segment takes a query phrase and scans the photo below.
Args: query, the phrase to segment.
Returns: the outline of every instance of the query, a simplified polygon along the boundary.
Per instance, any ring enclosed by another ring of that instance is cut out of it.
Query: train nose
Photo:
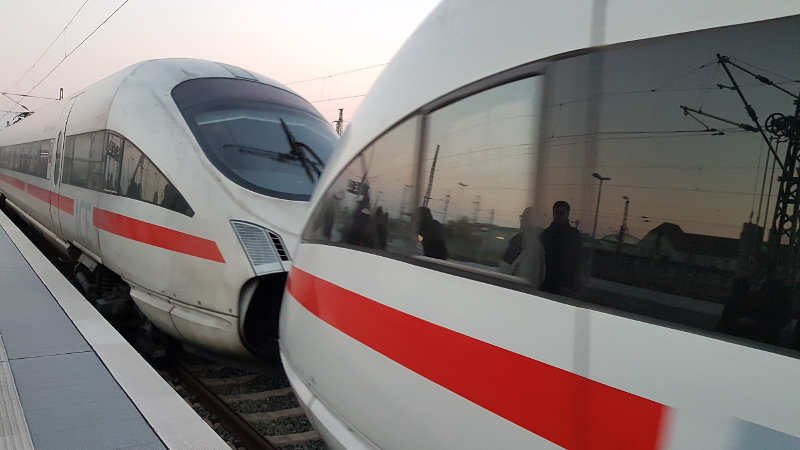
[[[277,345],[279,316],[283,292],[288,272],[291,267],[291,257],[284,237],[268,228],[246,221],[232,220],[231,225],[253,270],[255,276],[247,280],[241,288],[239,303],[239,333],[246,347],[255,354],[262,357],[271,358],[277,357],[278,353]],[[296,238],[292,236],[285,237],[292,238],[290,242],[295,243]]]

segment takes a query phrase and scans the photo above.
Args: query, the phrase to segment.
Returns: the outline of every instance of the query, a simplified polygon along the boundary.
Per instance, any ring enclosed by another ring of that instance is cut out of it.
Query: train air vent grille
[[[280,260],[283,257],[278,253],[273,245],[270,232],[263,228],[246,222],[232,221],[232,225],[237,236],[256,274],[264,274],[283,270]]]
[[[284,246],[281,240],[280,236],[272,232],[268,232],[274,246],[279,256],[282,261],[289,261],[289,255]]]

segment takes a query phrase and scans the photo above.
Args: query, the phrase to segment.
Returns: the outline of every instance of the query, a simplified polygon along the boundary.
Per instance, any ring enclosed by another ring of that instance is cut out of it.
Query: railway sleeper
[[[301,407],[298,407],[280,410],[251,413],[242,413],[241,416],[251,423],[260,422],[266,422],[281,418],[301,416],[305,414]]]
[[[319,433],[314,430],[304,432],[274,436],[269,436],[268,439],[273,445],[277,447],[303,443],[304,442],[317,440],[321,439]]]
[[[292,388],[289,387],[283,388],[266,391],[255,392],[239,394],[220,395],[221,399],[228,403],[232,403],[250,400],[254,401],[263,400],[273,397],[285,396],[293,392]]]

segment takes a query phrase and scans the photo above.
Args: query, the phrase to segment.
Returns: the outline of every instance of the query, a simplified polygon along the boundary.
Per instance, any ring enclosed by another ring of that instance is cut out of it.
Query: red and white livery
[[[269,340],[276,337],[278,303],[300,227],[306,217],[310,195],[336,136],[312,105],[280,83],[237,67],[203,60],[167,59],[142,62],[124,69],[0,131],[0,196],[79,263],[78,276],[85,288],[95,291],[99,304],[130,297],[141,312],[161,330],[178,339],[217,354],[242,357],[268,351]]]
[[[787,241],[770,239],[773,213],[789,177],[779,177],[800,137],[797,96],[800,91],[800,6],[795,1],[737,2],[671,2],[660,5],[627,0],[509,1],[444,1],[430,14],[382,73],[354,117],[312,198],[312,210],[295,255],[280,315],[280,352],[294,391],[331,448],[686,448],[727,449],[800,447],[800,370],[795,293]]]

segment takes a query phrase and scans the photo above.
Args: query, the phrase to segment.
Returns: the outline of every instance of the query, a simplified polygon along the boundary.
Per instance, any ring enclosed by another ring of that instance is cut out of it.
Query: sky
[[[362,97],[322,101],[365,94],[384,66],[439,0],[342,0],[335,2],[316,0],[297,0],[290,2],[255,0],[130,0],[30,94],[56,98],[61,87],[66,96],[129,65],[148,59],[172,57],[200,58],[233,64],[286,83],[313,103],[328,120],[335,121],[338,108],[343,108],[346,122],[352,116]],[[33,0],[25,2],[0,0],[0,17],[4,18],[0,39],[5,43],[0,49],[0,92],[26,93],[125,0],[88,0],[71,24],[35,66],[28,70],[86,0]],[[300,83],[292,83],[369,66],[378,66],[366,70]],[[0,110],[22,110],[18,105],[0,95]],[[33,110],[45,104],[46,100],[28,99],[21,103]],[[0,112],[0,124],[11,118],[8,114]]]

